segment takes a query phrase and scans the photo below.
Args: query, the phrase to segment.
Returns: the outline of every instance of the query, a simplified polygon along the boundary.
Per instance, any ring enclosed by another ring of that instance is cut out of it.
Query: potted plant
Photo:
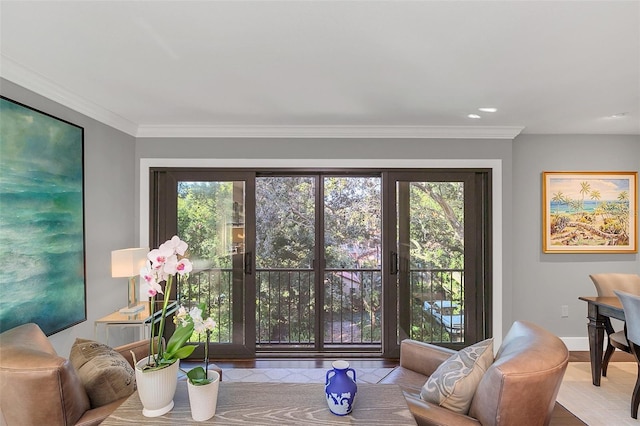
[[[147,254],[147,265],[141,271],[141,280],[148,286],[148,293],[151,298],[152,315],[154,314],[157,293],[164,294],[164,298],[157,337],[152,326],[149,352],[149,356],[136,362],[136,380],[138,392],[143,406],[143,415],[150,417],[160,416],[171,410],[174,404],[173,399],[177,384],[177,375],[179,367],[179,360],[187,357],[193,353],[195,346],[191,345],[185,345],[193,332],[195,324],[191,321],[180,321],[165,347],[160,342],[163,335],[166,319],[168,302],[173,282],[174,276],[188,274],[192,269],[192,264],[184,255],[188,247],[187,243],[175,236]],[[164,291],[161,283],[165,282]]]
[[[202,313],[205,308],[205,304],[201,303],[198,307],[194,307],[189,311],[188,316],[185,308],[181,307],[178,312],[176,319],[181,323],[187,322],[192,324],[194,331],[200,334],[206,333],[206,341],[204,349],[204,367],[198,366],[193,368],[187,372],[188,384],[188,392],[192,416],[195,421],[204,421],[209,419],[214,416],[216,411],[218,390],[220,376],[217,371],[209,371],[208,367],[209,361],[209,353],[210,333],[215,329],[216,325],[215,321],[209,316],[205,321],[202,317]]]

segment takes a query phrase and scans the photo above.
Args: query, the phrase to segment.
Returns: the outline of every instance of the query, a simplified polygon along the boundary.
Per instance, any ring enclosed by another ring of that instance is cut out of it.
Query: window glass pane
[[[379,344],[381,340],[381,312],[382,288],[381,265],[381,179],[377,177],[325,177],[324,182],[324,224],[325,242],[324,247],[326,266],[323,283],[325,313],[324,322],[325,344]]]
[[[326,268],[379,268],[381,264],[381,179],[377,177],[328,177],[324,179],[325,247]]]
[[[312,346],[315,340],[315,275],[312,267],[315,251],[316,229],[315,194],[316,188],[315,177],[261,177],[256,179],[256,283],[257,287],[256,324],[257,346],[268,345],[295,345],[299,348]]]
[[[208,310],[203,316],[211,316],[218,324],[211,336],[211,342],[228,343],[232,342],[233,283],[234,279],[243,281],[244,275],[242,268],[243,263],[245,224],[244,225],[245,185],[243,181],[178,181],[178,210],[177,225],[178,235],[189,244],[187,255],[195,267],[186,280],[181,282],[178,288],[181,303],[189,308],[204,302]],[[190,341],[206,341],[206,335],[194,333]]]
[[[265,177],[256,179],[256,268],[311,268],[314,253],[315,239],[315,180],[311,177]]]
[[[415,181],[409,183],[408,220],[408,234],[405,241],[401,241],[409,249],[409,263],[408,278],[411,294],[411,321],[410,336],[415,339],[427,342],[460,342],[464,340],[464,184],[460,182],[443,182]]]

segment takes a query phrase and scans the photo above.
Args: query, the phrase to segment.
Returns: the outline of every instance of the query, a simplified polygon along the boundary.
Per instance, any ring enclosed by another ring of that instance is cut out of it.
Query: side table
[[[134,314],[123,314],[117,311],[94,321],[94,337],[98,341],[98,325],[104,325],[105,331],[105,343],[109,345],[109,328],[114,326],[119,327],[138,327],[141,331],[142,339],[150,337],[150,327],[160,322],[161,318],[161,302],[157,302],[157,307],[152,316],[149,302],[140,302],[139,305],[143,305],[144,309]],[[177,301],[169,301],[167,308],[167,316],[177,311],[178,307]]]

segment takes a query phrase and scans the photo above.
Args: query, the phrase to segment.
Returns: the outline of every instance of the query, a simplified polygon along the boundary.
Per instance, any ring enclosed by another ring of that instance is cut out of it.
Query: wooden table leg
[[[603,348],[605,329],[605,317],[599,315],[597,305],[589,303],[588,308],[588,317],[589,321],[588,328],[588,332],[590,351],[590,360],[593,385],[600,386],[602,368]]]

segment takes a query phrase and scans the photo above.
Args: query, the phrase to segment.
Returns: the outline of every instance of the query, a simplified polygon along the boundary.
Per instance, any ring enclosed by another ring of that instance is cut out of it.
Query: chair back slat
[[[640,275],[635,274],[615,273],[602,273],[598,274],[593,274],[589,275],[596,288],[598,296],[603,297],[615,297],[614,291],[617,290],[636,295],[640,295]]]

